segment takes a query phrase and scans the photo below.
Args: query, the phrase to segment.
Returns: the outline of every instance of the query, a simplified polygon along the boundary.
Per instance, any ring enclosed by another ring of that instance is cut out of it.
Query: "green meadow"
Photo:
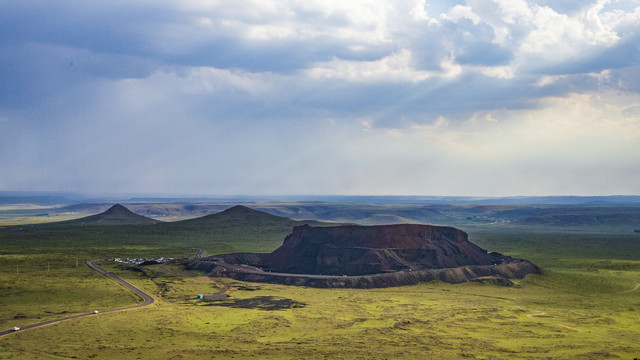
[[[412,286],[377,289],[320,289],[240,282],[185,270],[180,264],[151,265],[137,269],[102,260],[101,265],[157,297],[159,303],[149,307],[82,318],[19,332],[0,338],[0,359],[57,359],[61,358],[138,359],[251,358],[274,359],[387,359],[391,358],[478,359],[632,359],[640,356],[640,234],[590,227],[581,230],[530,226],[469,225],[470,240],[488,250],[529,259],[541,267],[542,273],[514,281],[513,288],[478,283],[452,284],[433,282]],[[217,224],[168,225],[72,227],[68,226],[7,228],[0,231],[0,330],[72,314],[125,306],[140,301],[120,286],[88,269],[82,262],[86,259],[104,259],[116,257],[189,257],[202,247],[211,254],[244,251],[267,252],[279,246],[292,224],[264,221],[255,226],[238,220],[219,219]],[[196,301],[195,294],[213,294],[223,291],[230,297],[215,301]]]

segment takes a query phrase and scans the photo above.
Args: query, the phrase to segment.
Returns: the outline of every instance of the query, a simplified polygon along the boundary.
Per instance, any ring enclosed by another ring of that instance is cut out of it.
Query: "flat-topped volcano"
[[[261,266],[268,270],[285,273],[339,275],[363,275],[405,270],[448,268],[470,265],[492,265],[498,261],[484,250],[469,241],[465,232],[451,227],[446,227],[412,224],[399,224],[397,225],[363,226],[354,225],[330,227],[313,227],[306,225],[295,227],[290,235],[286,237],[282,246],[264,258]]]
[[[469,241],[466,232],[450,227],[410,224],[366,226],[351,225],[330,227],[295,226],[282,245],[270,254],[255,254],[241,253],[217,255],[191,261],[189,268],[207,272],[214,276],[226,276],[245,281],[329,288],[370,288],[409,285],[436,280],[452,283],[471,281],[487,281],[500,285],[513,285],[508,279],[522,278],[527,275],[540,272],[538,268],[527,260],[511,258],[494,252],[490,253]]]

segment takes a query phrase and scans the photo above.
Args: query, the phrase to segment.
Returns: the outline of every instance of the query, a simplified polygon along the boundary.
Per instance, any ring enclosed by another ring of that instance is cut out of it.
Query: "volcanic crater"
[[[317,287],[334,287],[367,288],[408,285],[426,281],[439,280],[451,283],[470,281],[487,281],[500,285],[512,284],[508,279],[521,278],[540,270],[528,260],[517,259],[494,252],[490,253],[469,241],[466,232],[455,228],[429,225],[409,224],[364,226],[354,225],[316,227],[307,225],[295,226],[282,245],[270,254],[254,254],[242,253],[218,255],[194,260],[188,267],[208,272],[215,276],[227,276],[240,280]]]

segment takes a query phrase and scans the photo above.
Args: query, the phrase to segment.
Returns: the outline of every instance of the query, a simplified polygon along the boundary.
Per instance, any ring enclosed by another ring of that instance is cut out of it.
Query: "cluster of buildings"
[[[127,264],[134,264],[139,265],[145,263],[165,263],[170,262],[174,260],[174,258],[169,258],[162,257],[153,259],[143,258],[128,258],[124,259],[120,258],[114,258],[113,261],[115,262]]]

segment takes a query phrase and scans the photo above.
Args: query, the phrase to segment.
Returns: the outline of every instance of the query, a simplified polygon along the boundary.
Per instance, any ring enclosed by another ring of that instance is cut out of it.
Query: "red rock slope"
[[[413,224],[400,224],[396,225],[364,226],[313,227],[306,225],[295,227],[292,233],[286,237],[282,246],[264,258],[261,265],[266,270],[285,273],[336,275],[359,275],[374,274],[404,270],[413,270],[447,268],[471,265],[492,265],[498,261],[495,256],[491,256],[483,249],[468,241],[466,233],[456,228]]]

